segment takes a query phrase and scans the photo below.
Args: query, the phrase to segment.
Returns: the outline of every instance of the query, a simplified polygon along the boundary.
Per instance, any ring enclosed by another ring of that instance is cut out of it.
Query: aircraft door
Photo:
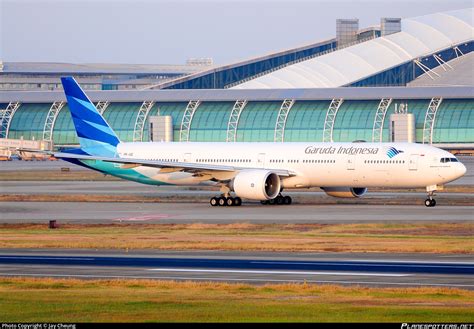
[[[191,153],[185,153],[184,156],[184,162],[191,162]]]
[[[418,164],[418,158],[419,158],[417,154],[411,154],[409,160],[409,170],[413,170],[413,171],[417,170]]]
[[[266,154],[264,153],[260,153],[259,155],[258,153],[257,162],[257,166],[261,168],[264,168],[265,166],[265,158]]]
[[[355,163],[356,157],[354,156],[349,156],[347,159],[346,165],[346,169],[349,170],[355,170]]]

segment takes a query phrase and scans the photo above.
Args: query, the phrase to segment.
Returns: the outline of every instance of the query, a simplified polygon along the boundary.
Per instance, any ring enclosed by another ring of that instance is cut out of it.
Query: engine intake
[[[362,196],[367,192],[367,188],[359,187],[323,187],[324,192],[328,195],[335,197],[342,198],[358,198]]]
[[[275,198],[280,193],[281,187],[281,181],[278,175],[270,171],[264,170],[245,170],[238,173],[232,181],[231,187],[236,194],[240,197],[256,200],[267,200]]]

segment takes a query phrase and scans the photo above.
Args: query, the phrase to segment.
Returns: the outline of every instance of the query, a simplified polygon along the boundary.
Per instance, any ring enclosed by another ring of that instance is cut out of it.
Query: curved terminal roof
[[[281,69],[233,87],[237,89],[289,88],[326,88],[343,86],[360,80],[417,58],[425,56],[473,39],[474,34],[473,21],[474,7],[460,10],[438,13],[402,20],[402,31],[355,45],[324,55],[285,67]]]

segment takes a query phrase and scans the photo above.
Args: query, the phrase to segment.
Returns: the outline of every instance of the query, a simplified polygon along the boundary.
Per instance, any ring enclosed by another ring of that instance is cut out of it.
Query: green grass
[[[272,322],[461,322],[472,322],[474,310],[474,292],[456,289],[434,288],[416,288],[404,289],[348,287],[301,284],[288,284],[257,286],[238,284],[126,280],[103,280],[85,281],[70,279],[38,279],[4,278],[0,280],[0,322],[151,322]]]

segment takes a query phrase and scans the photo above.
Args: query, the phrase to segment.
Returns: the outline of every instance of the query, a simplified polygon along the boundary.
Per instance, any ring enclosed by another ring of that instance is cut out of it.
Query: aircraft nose
[[[467,170],[464,164],[460,163],[459,170],[459,177],[461,177],[465,174]]]

